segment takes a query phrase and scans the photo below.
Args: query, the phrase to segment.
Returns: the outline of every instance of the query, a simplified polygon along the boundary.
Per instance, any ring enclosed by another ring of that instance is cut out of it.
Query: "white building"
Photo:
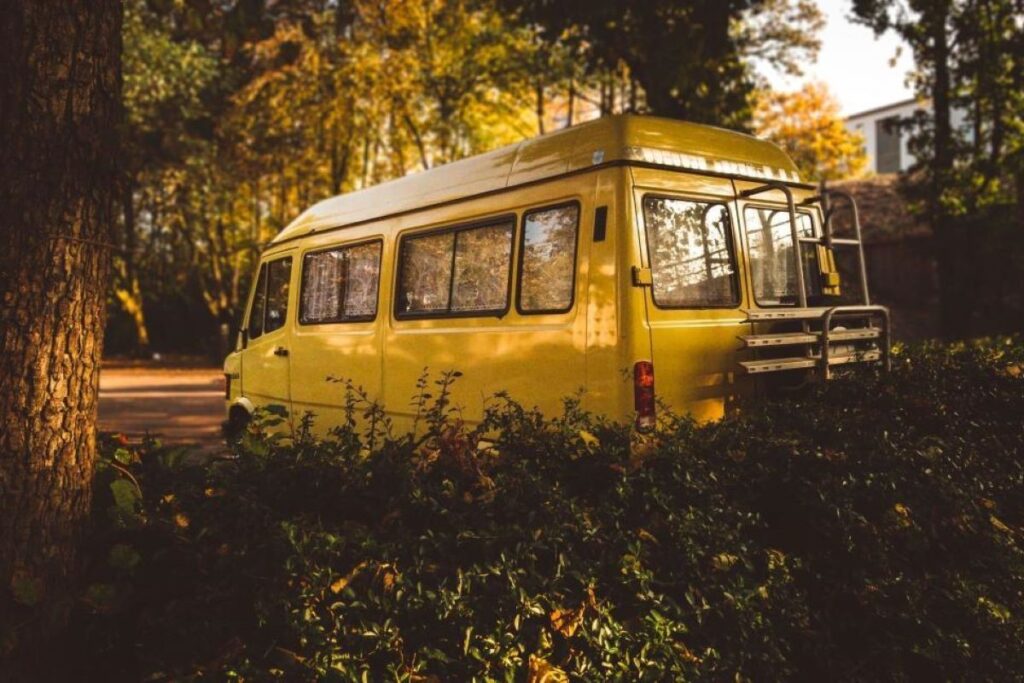
[[[909,99],[858,113],[848,116],[845,121],[846,129],[863,135],[868,161],[867,171],[879,174],[901,172],[910,168],[917,161],[908,148],[911,131],[894,125],[899,120],[907,118],[929,106],[928,100]],[[951,113],[951,124],[954,129],[962,128],[962,134],[970,139],[972,131],[965,129],[966,117],[963,111],[954,109]]]
[[[847,117],[845,123],[848,130],[863,135],[868,161],[867,171],[880,174],[904,171],[914,164],[915,159],[908,149],[910,132],[893,125],[896,121],[909,117],[924,106],[916,98],[903,101],[861,112]]]

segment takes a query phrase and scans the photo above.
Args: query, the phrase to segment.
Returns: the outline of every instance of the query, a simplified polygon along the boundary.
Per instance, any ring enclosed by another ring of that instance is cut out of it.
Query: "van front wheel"
[[[229,445],[233,444],[241,437],[252,418],[251,414],[243,407],[239,405],[234,405],[229,410],[228,419],[222,423],[222,431],[226,440]]]

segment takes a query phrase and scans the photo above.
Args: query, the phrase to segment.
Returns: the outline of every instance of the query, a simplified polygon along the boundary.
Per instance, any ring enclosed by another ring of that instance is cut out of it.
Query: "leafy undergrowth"
[[[450,374],[420,389],[423,420],[418,436],[389,437],[381,413],[348,388],[350,414],[375,425],[369,435],[344,426],[326,443],[314,443],[300,423],[292,444],[262,437],[258,426],[242,440],[237,459],[189,465],[182,453],[154,447],[132,450],[108,438],[97,488],[97,524],[87,591],[76,617],[82,677],[102,673],[106,680],[178,678],[397,681],[724,680],[1020,680],[1024,675],[1024,347],[1018,339],[975,345],[902,349],[889,376],[862,371],[784,400],[746,406],[737,416],[706,426],[667,416],[647,444],[631,444],[629,430],[585,414],[570,400],[563,416],[552,420],[498,397],[482,431],[499,434],[484,451],[446,403]],[[282,418],[267,414],[263,429]]]

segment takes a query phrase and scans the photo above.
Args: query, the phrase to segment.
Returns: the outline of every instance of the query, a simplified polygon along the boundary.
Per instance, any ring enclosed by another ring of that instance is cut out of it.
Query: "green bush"
[[[207,675],[243,679],[407,681],[517,680],[1018,680],[1024,677],[1024,346],[1017,339],[979,345],[901,350],[890,376],[863,370],[783,400],[746,405],[735,416],[705,426],[664,414],[656,434],[638,445],[625,427],[586,414],[570,399],[561,418],[549,420],[502,397],[496,398],[484,424],[473,431],[461,424],[447,399],[452,374],[419,387],[423,420],[417,435],[392,437],[382,413],[346,387],[351,422],[322,444],[311,439],[304,419],[289,441],[262,437],[259,424],[244,438],[236,459],[197,465],[158,447],[132,453],[110,442],[99,488],[91,584],[77,623],[94,671],[126,677]],[[370,434],[354,430],[355,419],[374,424]],[[262,427],[285,418],[269,413]]]

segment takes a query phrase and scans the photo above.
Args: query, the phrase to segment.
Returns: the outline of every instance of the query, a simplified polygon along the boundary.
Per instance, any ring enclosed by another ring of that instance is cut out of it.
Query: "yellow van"
[[[523,404],[556,414],[565,397],[580,393],[584,408],[649,429],[654,424],[656,402],[704,420],[720,417],[734,399],[759,391],[758,375],[827,378],[834,366],[862,361],[888,361],[890,319],[885,307],[871,305],[855,207],[850,197],[800,182],[792,161],[775,145],[735,132],[666,119],[627,115],[605,118],[315,204],[281,232],[263,253],[236,348],[226,359],[228,424],[237,428],[260,406],[284,405],[293,416],[312,411],[321,432],[342,420],[344,391],[327,377],[350,380],[386,409],[398,429],[411,425],[416,411],[410,402],[422,372],[462,371],[452,396],[467,423],[480,420],[489,397],[502,390]],[[832,228],[834,214],[852,215],[852,228],[841,234]]]

